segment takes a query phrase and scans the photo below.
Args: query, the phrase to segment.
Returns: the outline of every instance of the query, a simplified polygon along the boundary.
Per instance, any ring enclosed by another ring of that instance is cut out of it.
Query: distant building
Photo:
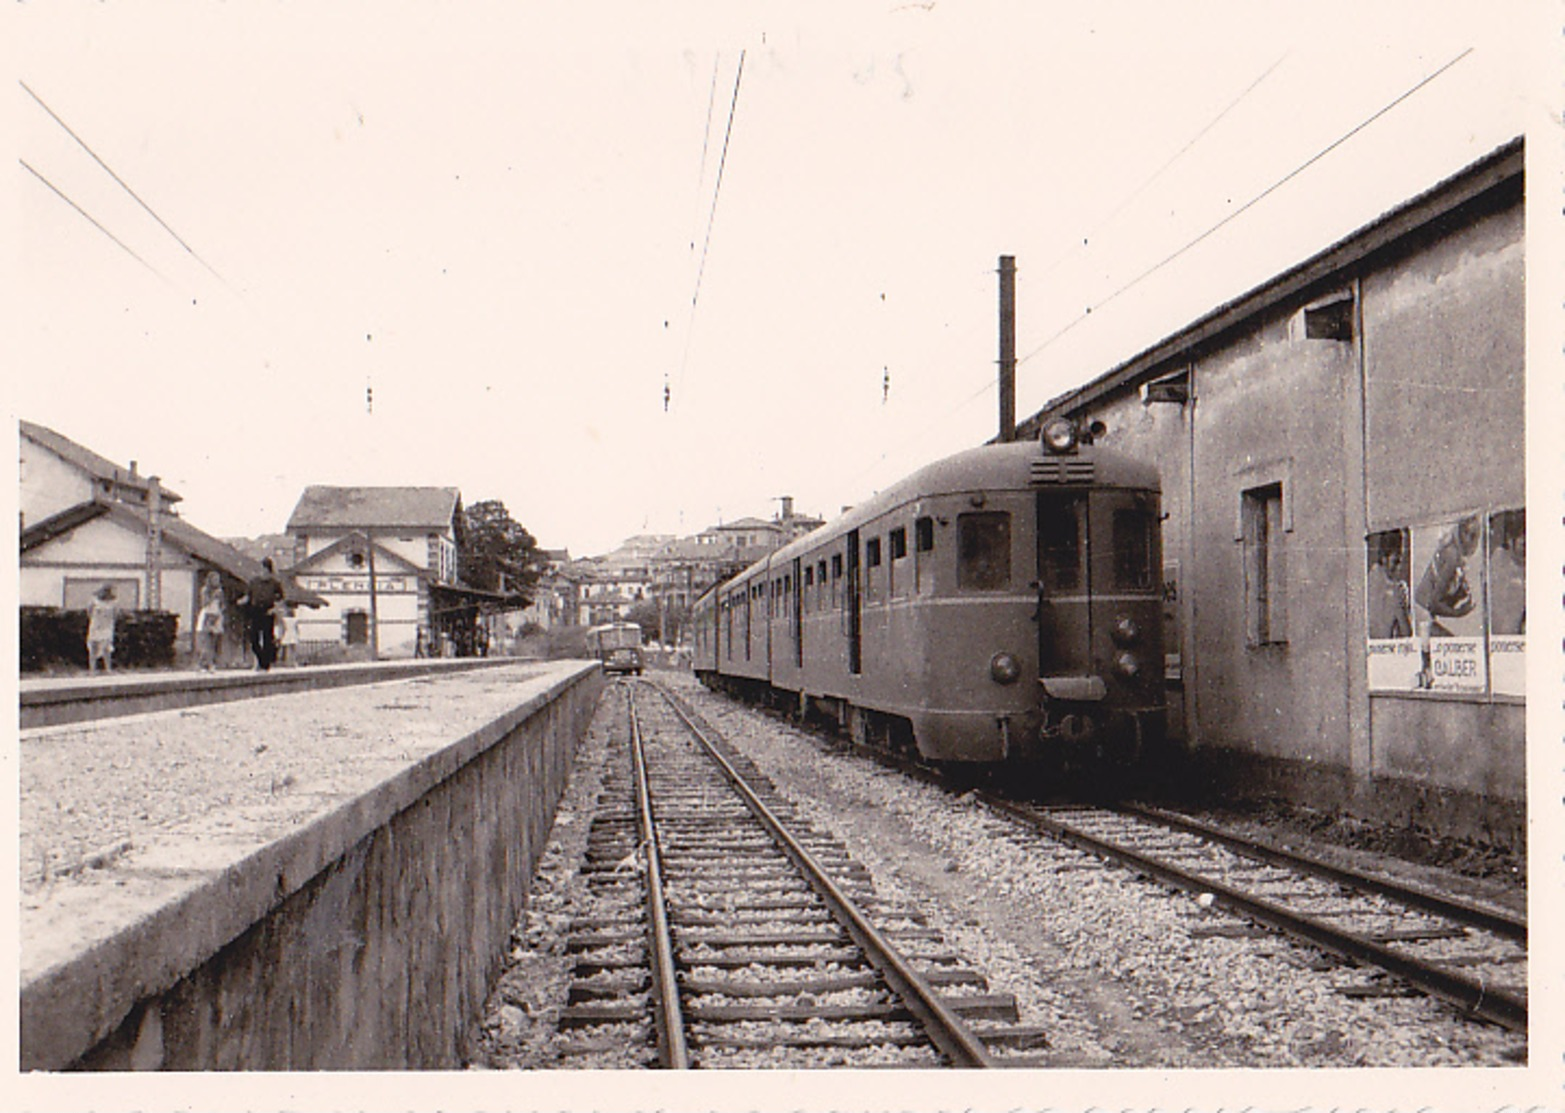
[[[335,642],[386,658],[473,652],[476,629],[484,615],[503,606],[504,596],[468,587],[459,580],[458,553],[464,527],[460,492],[455,487],[351,487],[311,486],[305,489],[286,526],[294,545],[293,571],[300,584],[320,594],[328,605],[300,619],[300,642]]]
[[[27,421],[20,422],[20,495],[21,512],[19,604],[80,610],[103,584],[112,586],[122,610],[155,609],[174,614],[178,620],[176,646],[182,652],[190,651],[198,587],[210,571],[218,572],[230,602],[243,595],[247,582],[262,572],[259,561],[182,520],[173,507],[180,496],[161,488],[156,478],[139,476],[134,462],[125,469],[50,429]],[[243,658],[242,625],[235,611],[226,631],[225,657],[232,662]],[[309,606],[323,602],[284,577],[289,600]]]

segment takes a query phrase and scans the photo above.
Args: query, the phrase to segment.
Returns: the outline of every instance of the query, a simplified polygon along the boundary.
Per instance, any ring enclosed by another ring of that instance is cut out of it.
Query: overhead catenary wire
[[[23,159],[18,158],[20,165],[29,172],[75,211],[139,263],[162,281],[168,284],[168,279],[160,272],[114,234],[41,173]]]
[[[1198,245],[1346,142],[1430,84],[1473,52],[1473,48],[1469,47],[1403,92],[1365,119],[1182,246],[1138,274],[1108,295],[1091,306],[1017,361],[1019,365],[1042,352],[1088,318],[1093,311],[1099,310]]]
[[[184,250],[210,273],[227,287],[227,281],[209,264],[144,200],[104,161],[83,138],[79,135],[35,92],[23,80],[18,82],[28,94],[85,152],[178,243]]]
[[[1101,309],[1191,250],[1312,166],[1428,86],[1471,54],[1474,48],[1467,48],[1418,81],[1262,190],[1253,197],[1159,261],[1137,274],[1111,293],[1091,306],[1017,360],[1018,366],[1043,352],[1089,318],[1094,311]],[[900,439],[899,445],[921,438],[931,429],[969,406],[995,388],[994,380],[987,377],[982,384],[953,405],[941,409],[938,415]],[[889,451],[883,449],[874,460],[858,473],[858,479],[868,474],[888,459]]]
[[[676,394],[682,394],[707,259],[731,141],[741,87],[746,51],[740,50],[732,96],[716,176],[703,244],[696,275],[689,313],[689,319],[678,377]],[[705,158],[705,145],[704,141],[703,162]]]

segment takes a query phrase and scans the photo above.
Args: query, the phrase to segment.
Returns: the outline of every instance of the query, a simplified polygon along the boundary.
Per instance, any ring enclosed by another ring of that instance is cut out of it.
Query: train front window
[[[1010,585],[1010,514],[1001,510],[958,514],[958,587],[977,590],[1002,590]]]
[[[1040,495],[1038,508],[1039,536],[1039,577],[1042,588],[1048,594],[1069,593],[1083,589],[1086,497],[1079,493],[1045,493]]]
[[[1116,588],[1136,590],[1149,590],[1153,587],[1152,546],[1153,517],[1147,510],[1139,508],[1115,509],[1113,516],[1114,575]]]

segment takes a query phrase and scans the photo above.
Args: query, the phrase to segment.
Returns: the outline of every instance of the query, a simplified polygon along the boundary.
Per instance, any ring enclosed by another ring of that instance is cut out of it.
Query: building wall
[[[139,609],[148,606],[145,534],[131,531],[105,517],[94,519],[22,556],[19,572],[18,601],[22,605],[80,608],[102,583],[116,584],[119,605],[125,609]],[[201,566],[186,553],[165,541],[162,558],[162,609],[178,616],[177,636],[187,649],[193,618],[194,583]],[[127,595],[126,586],[133,584],[133,595]]]
[[[1163,480],[1165,578],[1169,593],[1172,722],[1227,790],[1265,787],[1391,822],[1417,823],[1449,833],[1520,844],[1525,838],[1525,730],[1521,670],[1502,678],[1495,673],[1500,632],[1486,628],[1482,601],[1455,636],[1475,646],[1481,678],[1459,691],[1449,679],[1431,690],[1389,685],[1369,637],[1371,540],[1383,532],[1403,531],[1414,560],[1406,579],[1409,595],[1440,536],[1466,515],[1493,526],[1497,513],[1524,509],[1524,230],[1519,179],[1512,179],[1473,202],[1423,225],[1412,235],[1241,320],[1228,332],[1146,368],[1137,379],[1067,412],[1108,426],[1102,442],[1157,463]],[[1285,636],[1257,645],[1251,621],[1253,578],[1246,554],[1245,496],[1276,485],[1282,496],[1276,557]],[[1186,374],[1190,401],[1150,401],[1139,385]],[[1415,632],[1376,643],[1416,669],[1420,641]],[[1487,589],[1496,559],[1487,533],[1469,571]]]
[[[1463,515],[1525,506],[1524,428],[1525,314],[1523,214],[1519,202],[1454,230],[1364,281],[1366,533],[1449,522]],[[1518,695],[1373,692],[1367,694],[1371,705],[1368,762],[1375,775],[1434,783],[1441,787],[1522,802],[1525,796],[1524,699]]]
[[[92,499],[93,484],[89,476],[78,468],[24,436],[20,440],[19,471],[20,475],[19,504],[22,528],[26,528],[54,514]]]
[[[367,567],[352,567],[343,553],[335,558],[296,575],[299,585],[322,596],[328,603],[320,608],[300,608],[297,612],[300,642],[323,641],[347,643],[349,613],[372,614]],[[378,629],[378,650],[383,659],[414,657],[425,588],[419,574],[402,568],[387,571],[376,567],[374,613]]]

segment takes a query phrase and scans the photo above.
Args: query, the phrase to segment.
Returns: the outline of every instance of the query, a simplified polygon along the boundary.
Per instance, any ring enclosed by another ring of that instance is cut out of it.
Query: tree
[[[467,507],[464,512],[465,528],[459,551],[460,577],[472,587],[522,596],[525,603],[531,603],[531,592],[545,565],[532,535],[512,517],[502,501],[486,500]]]
[[[648,642],[661,641],[662,633],[659,608],[656,603],[650,600],[643,600],[630,605],[624,620],[636,624],[642,627],[644,641]]]

